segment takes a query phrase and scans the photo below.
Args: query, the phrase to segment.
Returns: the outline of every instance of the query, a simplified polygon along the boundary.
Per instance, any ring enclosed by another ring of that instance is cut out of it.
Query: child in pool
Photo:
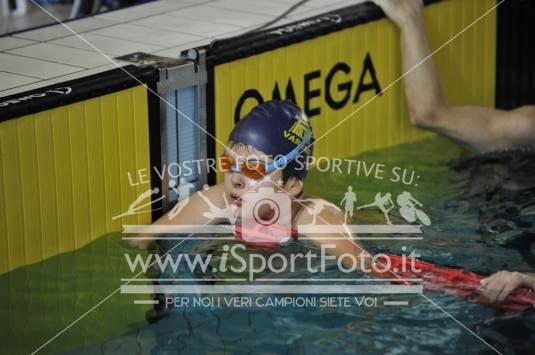
[[[189,199],[180,203],[171,211],[156,221],[154,225],[203,225],[226,224],[245,225],[245,220],[250,218],[255,212],[261,220],[270,221],[274,220],[273,212],[277,209],[264,206],[255,211],[243,210],[249,206],[246,202],[260,192],[269,194],[263,199],[280,200],[281,194],[289,202],[287,218],[293,229],[305,225],[322,225],[345,226],[344,213],[335,206],[322,199],[303,198],[303,188],[308,166],[306,162],[312,151],[312,129],[307,118],[297,106],[289,101],[272,100],[258,105],[247,116],[237,123],[230,135],[228,144],[221,160],[222,164],[226,171],[223,182],[193,194]],[[315,233],[309,236],[315,245],[329,245],[327,252],[337,257],[347,253],[353,255],[355,259],[344,257],[341,261],[348,267],[368,265],[369,256],[346,228],[346,233]],[[142,249],[149,244],[143,240],[133,240],[132,244]],[[254,246],[256,235],[247,236],[248,232],[244,231],[246,235],[243,239]],[[284,240],[271,240],[275,244]]]

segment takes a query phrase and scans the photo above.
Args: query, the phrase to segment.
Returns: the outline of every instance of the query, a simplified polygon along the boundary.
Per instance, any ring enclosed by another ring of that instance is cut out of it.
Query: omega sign
[[[338,110],[348,105],[358,103],[362,93],[369,91],[373,91],[380,96],[382,91],[371,56],[368,52],[364,59],[363,64],[358,77],[354,75],[351,66],[344,62],[339,62],[333,65],[326,74],[319,70],[314,70],[304,74],[302,79],[304,84],[303,86],[304,90],[303,95],[304,99],[303,108],[308,117],[313,117],[321,114],[321,104],[316,100],[312,103],[313,99],[323,99],[326,105],[334,110]],[[294,86],[295,78],[289,77],[284,88],[282,88],[280,82],[275,81],[271,95],[271,99],[290,100],[297,104]],[[257,104],[263,103],[265,99],[257,89],[252,88],[244,91],[241,95],[236,104],[234,112],[234,121],[237,122],[241,119],[243,105],[249,100],[255,100]],[[347,78],[340,83],[334,85],[333,80],[336,77],[342,77]],[[333,93],[344,94],[341,98],[335,99]],[[282,89],[285,94],[281,93]]]

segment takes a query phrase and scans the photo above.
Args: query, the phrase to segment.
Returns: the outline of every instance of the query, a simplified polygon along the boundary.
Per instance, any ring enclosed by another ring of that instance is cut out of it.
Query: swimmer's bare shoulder
[[[218,208],[225,208],[224,192],[225,193],[223,184],[217,184],[207,189],[203,189],[194,193],[187,199],[178,204],[153,223],[153,225],[192,225],[215,224],[221,223],[221,221],[213,220],[203,214],[210,211],[210,207],[207,201]],[[147,247],[150,242],[146,240],[129,240],[129,245],[143,249]],[[153,235],[143,234],[143,237],[155,237],[158,235]]]

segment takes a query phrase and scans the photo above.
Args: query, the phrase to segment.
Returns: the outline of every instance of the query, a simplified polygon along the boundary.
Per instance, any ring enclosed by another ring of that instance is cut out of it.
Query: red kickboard
[[[528,288],[519,288],[512,292],[502,303],[491,303],[482,293],[480,286],[480,280],[486,277],[466,270],[441,267],[431,263],[393,254],[388,254],[390,269],[375,274],[379,276],[391,278],[395,275],[401,279],[412,278],[422,279],[423,288],[428,291],[441,292],[472,299],[481,304],[505,310],[520,312],[535,308],[535,292]],[[255,229],[247,229],[240,226],[234,226],[237,239],[255,248],[274,250],[280,248],[279,232],[272,236],[264,231]],[[298,235],[296,230],[290,228],[290,233],[287,232],[282,234],[290,234],[293,239]],[[383,265],[388,265],[386,258],[375,258]],[[284,231],[284,227],[276,226],[279,230]],[[406,280],[399,283],[410,284]]]

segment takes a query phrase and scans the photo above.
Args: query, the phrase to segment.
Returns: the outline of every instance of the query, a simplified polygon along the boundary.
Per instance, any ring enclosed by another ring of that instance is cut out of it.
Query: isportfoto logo
[[[415,275],[423,271],[418,268],[416,259],[419,255],[413,252],[409,255],[395,256],[384,254],[368,255],[372,262],[366,263],[364,258],[358,258],[350,253],[335,256],[329,253],[336,249],[336,245],[322,244],[319,253],[310,250],[305,253],[286,254],[279,252],[269,254],[252,252],[246,253],[247,247],[240,243],[222,245],[223,254],[214,259],[213,254],[204,255],[196,254],[150,254],[145,257],[138,255],[134,258],[124,254],[133,276],[151,270],[166,277],[160,278],[138,280],[134,278],[121,280],[127,282],[121,286],[121,293],[138,295],[143,294],[151,295],[151,299],[134,300],[135,304],[161,304],[164,308],[205,307],[255,307],[259,308],[272,307],[376,307],[380,304],[387,306],[407,306],[410,302],[406,299],[392,299],[393,295],[401,296],[421,293],[423,288],[421,279],[403,275]],[[214,274],[219,272],[225,274],[231,271],[236,277],[215,278],[205,276]],[[307,274],[307,279],[289,277],[298,270],[300,275]],[[346,277],[332,277],[334,267]],[[357,271],[363,272],[367,277],[350,277]],[[380,300],[379,295],[389,295],[385,298]]]
[[[259,179],[248,179],[246,192],[240,194],[239,201],[224,190],[212,190],[206,185],[195,193],[195,210],[208,221],[206,225],[171,224],[182,213],[191,213],[190,200],[195,187],[186,177],[188,172],[203,169],[203,161],[195,161],[195,170],[185,162],[166,167],[157,173],[169,184],[169,192],[173,192],[178,202],[164,215],[165,222],[152,225],[123,225],[124,240],[158,241],[163,247],[161,254],[155,253],[135,255],[125,253],[125,260],[131,272],[131,278],[124,278],[121,293],[132,294],[189,295],[212,294],[328,295],[337,294],[412,294],[422,292],[421,270],[417,269],[419,254],[404,247],[402,255],[383,254],[369,255],[360,245],[359,240],[421,240],[422,226],[431,224],[430,218],[423,210],[423,204],[408,189],[417,186],[419,176],[413,171],[380,163],[346,159],[312,158],[301,165],[314,164],[318,172],[344,173],[401,184],[407,189],[395,195],[388,191],[380,191],[371,197],[363,198],[348,185],[337,204],[318,198],[292,197],[283,189],[284,183],[280,178],[273,182],[271,174]],[[167,197],[156,189],[149,189],[138,195],[125,212],[115,215],[117,219],[151,210],[152,204]],[[355,211],[372,210],[379,212],[378,224],[351,224]],[[148,183],[148,171],[139,171],[137,178],[128,173],[128,180],[133,187]],[[301,140],[305,126],[296,123],[287,133],[287,139]],[[323,217],[332,213],[342,220],[335,224],[326,223]],[[293,206],[299,207],[300,217],[292,222]],[[152,300],[135,300],[141,304],[161,302],[162,297]],[[159,275],[153,279],[137,278],[140,274]],[[202,247],[179,246],[186,240]],[[217,163],[213,159],[207,166],[215,168]],[[228,224],[210,224],[210,220]],[[209,252],[202,248],[210,244]]]
[[[128,294],[160,294],[165,295],[182,294],[310,294],[412,294],[422,292],[421,279],[409,276],[419,274],[416,257],[420,257],[415,251],[401,255],[376,254],[372,256],[364,251],[358,255],[353,252],[337,253],[336,240],[348,240],[348,233],[370,234],[374,233],[421,234],[421,225],[403,224],[392,224],[388,215],[396,206],[390,193],[378,193],[373,201],[357,206],[357,196],[349,185],[340,204],[344,208],[346,219],[350,221],[353,211],[366,208],[377,208],[385,215],[386,225],[340,225],[316,224],[316,220],[324,208],[340,209],[335,205],[320,199],[302,199],[297,201],[308,206],[304,213],[309,213],[312,218],[311,224],[298,226],[292,230],[291,211],[292,198],[287,194],[270,187],[259,187],[243,195],[241,208],[229,203],[223,208],[215,206],[205,195],[205,191],[196,192],[206,203],[209,210],[205,216],[211,218],[226,218],[232,225],[174,225],[124,226],[124,234],[183,235],[178,237],[150,237],[154,240],[210,240],[219,239],[223,242],[218,247],[221,255],[186,253],[150,254],[146,256],[125,254],[125,259],[133,276],[153,270],[159,275],[167,275],[162,279],[144,280],[142,284],[136,278],[122,279],[128,283],[121,287],[121,292]],[[404,192],[396,197],[400,215],[407,220],[430,223],[427,215],[419,209],[423,205],[408,192]],[[281,248],[296,241],[299,234],[305,235],[298,240],[313,240],[315,234],[321,234],[318,239],[326,239],[325,234],[333,235],[333,243],[321,243],[320,248],[310,249],[306,252],[281,252]],[[186,199],[169,213],[170,218],[187,205]],[[329,278],[334,269],[345,277]],[[238,277],[228,278],[213,277],[218,274],[223,275],[230,273]],[[306,279],[291,277],[296,275],[308,275]],[[227,234],[229,238],[222,236],[214,238],[214,234]],[[422,239],[416,235],[404,239]],[[231,238],[234,243],[224,243]],[[205,284],[208,279],[214,284]],[[385,239],[399,239],[394,236]],[[258,248],[265,252],[257,252]]]
[[[295,272],[299,267],[301,272],[305,272],[311,275],[326,273],[327,267],[331,268],[335,264],[338,271],[346,274],[361,271],[368,274],[378,275],[393,278],[389,273],[392,269],[393,262],[390,255],[380,253],[372,256],[368,254],[371,262],[367,262],[368,258],[358,258],[354,255],[349,253],[335,256],[328,252],[336,248],[336,244],[325,244],[320,247],[320,252],[295,253],[289,255],[278,252],[273,253],[268,256],[261,253],[246,253],[247,257],[242,256],[247,247],[240,243],[230,245],[225,243],[222,248],[223,252],[214,263],[212,253],[205,256],[198,254],[194,255],[181,253],[164,255],[156,254],[149,254],[145,256],[137,255],[133,258],[128,254],[124,255],[132,274],[145,273],[153,268],[160,274],[176,274],[181,270],[186,270],[191,274],[205,274],[221,272],[231,272],[237,274],[247,274],[247,281],[255,281],[257,275],[264,275],[268,273],[274,276],[278,274],[285,275]],[[417,267],[416,260],[420,255],[413,251],[408,255],[404,253],[401,257],[401,267],[394,272],[408,273],[406,272],[417,273],[423,271]]]

